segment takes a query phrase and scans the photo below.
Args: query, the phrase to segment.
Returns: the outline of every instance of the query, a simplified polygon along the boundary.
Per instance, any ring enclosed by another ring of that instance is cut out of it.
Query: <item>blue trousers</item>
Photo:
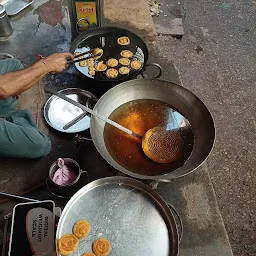
[[[21,110],[17,109],[17,99],[14,97],[10,97],[6,100],[0,99],[0,157],[6,157],[29,158],[33,159],[45,156],[50,152],[51,148],[51,144],[50,139],[41,132],[37,126],[30,110]],[[23,69],[23,67],[19,60],[15,59],[6,59],[0,61],[0,75],[6,73]]]

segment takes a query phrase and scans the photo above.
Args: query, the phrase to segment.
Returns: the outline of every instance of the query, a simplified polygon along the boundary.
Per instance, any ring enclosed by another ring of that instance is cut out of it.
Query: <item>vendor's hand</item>
[[[48,70],[48,73],[57,73],[61,72],[67,68],[68,66],[67,59],[69,60],[73,60],[74,58],[72,54],[68,52],[63,52],[65,53],[56,53],[49,56],[41,60],[44,64]]]

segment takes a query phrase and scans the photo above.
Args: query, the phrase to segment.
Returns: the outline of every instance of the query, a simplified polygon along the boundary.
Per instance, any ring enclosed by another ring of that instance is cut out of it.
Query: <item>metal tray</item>
[[[6,9],[6,13],[10,16],[13,16],[17,14],[27,7],[31,5],[34,1],[35,0],[2,0],[1,2],[0,0],[0,4],[2,4],[4,5]]]
[[[62,127],[83,113],[83,110],[64,100],[57,97],[53,95],[49,98],[44,107],[44,115],[45,119],[50,126],[59,131],[67,133],[75,133],[83,131],[90,127],[90,116],[88,115],[65,131]],[[87,100],[91,98],[97,98],[93,94],[87,91],[81,89],[75,88],[69,88],[58,91],[70,98],[84,105],[86,105]]]
[[[114,176],[101,179],[92,182],[82,188],[71,198],[64,209],[59,222],[56,235],[57,240],[64,235],[72,233],[72,228],[77,221],[83,219],[87,220],[91,225],[91,231],[87,237],[79,240],[79,246],[76,252],[72,253],[73,256],[92,251],[92,243],[101,236],[111,241],[112,249],[109,255],[114,256],[150,256],[174,256],[178,255],[178,241],[176,225],[171,211],[161,197],[147,185],[139,181],[130,178]]]

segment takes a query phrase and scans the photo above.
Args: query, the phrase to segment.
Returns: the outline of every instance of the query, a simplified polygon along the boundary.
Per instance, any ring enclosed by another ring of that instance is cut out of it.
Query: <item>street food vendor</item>
[[[68,67],[67,58],[72,59],[73,57],[71,53],[55,53],[37,62],[28,68],[24,69],[20,61],[12,58],[5,59],[0,61],[0,157],[8,157],[31,158],[31,159],[45,156],[51,151],[51,143],[48,137],[41,132],[37,126],[31,111],[27,109],[21,110],[17,109],[17,96],[32,87],[48,73],[57,73],[62,71]]]

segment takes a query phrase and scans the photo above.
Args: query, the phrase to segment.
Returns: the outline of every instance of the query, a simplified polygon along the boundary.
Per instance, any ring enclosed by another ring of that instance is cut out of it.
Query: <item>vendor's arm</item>
[[[27,90],[33,86],[48,73],[51,72],[57,73],[63,71],[68,66],[67,62],[67,58],[69,59],[73,59],[73,55],[70,53],[55,53],[44,59],[39,61],[28,68],[23,70],[16,71],[0,75],[0,99],[5,99],[11,96],[15,96]]]

